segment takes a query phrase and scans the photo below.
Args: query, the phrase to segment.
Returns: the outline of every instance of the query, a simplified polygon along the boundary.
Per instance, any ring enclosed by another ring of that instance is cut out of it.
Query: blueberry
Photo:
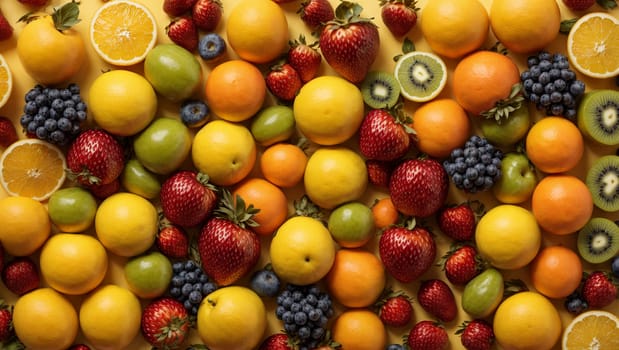
[[[281,318],[283,322],[287,324],[289,323],[293,323],[294,321],[294,313],[290,311],[286,311],[282,314]]]
[[[576,75],[572,70],[568,69],[562,69],[561,72],[561,78],[567,81],[572,81],[575,79]]]
[[[34,100],[35,104],[40,107],[41,106],[47,105],[49,102],[48,98],[47,96],[43,94],[40,94],[36,96]]]
[[[67,88],[60,90],[60,97],[64,100],[70,100],[72,95],[71,91]]]
[[[77,111],[72,107],[67,107],[63,112],[63,117],[72,120],[76,119],[77,115]]]
[[[70,83],[67,87],[72,94],[79,95],[80,93],[80,88],[78,84],[74,83]]]
[[[213,282],[207,282],[202,284],[202,293],[205,295],[207,295],[213,292],[217,289],[217,285]]]
[[[552,60],[553,56],[553,55],[546,51],[540,51],[538,54],[538,58],[540,61],[545,60]]]
[[[58,98],[52,100],[50,107],[54,110],[59,112],[63,111],[64,107],[64,103],[62,99]]]
[[[33,115],[37,113],[38,109],[38,108],[37,104],[33,101],[29,101],[25,104],[24,109],[24,113],[31,114]]]
[[[575,96],[579,96],[583,94],[585,90],[585,83],[579,80],[575,80],[570,86],[569,90],[571,94]]]
[[[181,293],[186,296],[188,296],[193,290],[193,285],[190,283],[185,283],[181,288]]]
[[[543,84],[544,85],[548,84],[551,80],[551,77],[549,72],[543,72],[539,75],[538,79],[539,83]]]
[[[386,348],[386,350],[402,350],[404,349],[402,345],[398,344],[389,344]]]
[[[308,319],[311,321],[318,321],[322,315],[323,314],[321,310],[322,309],[315,308],[308,313]]]
[[[301,311],[302,307],[300,303],[298,302],[293,302],[291,306],[290,305],[290,310],[293,312],[297,312]]]
[[[31,133],[29,134],[35,133],[36,129],[38,128],[38,124],[36,120],[31,120],[27,125],[26,129],[27,133]]]
[[[311,332],[309,328],[310,327],[299,327],[297,331],[297,335],[302,339],[307,339],[311,336]]]
[[[534,82],[532,86],[531,87],[531,92],[536,93],[534,94],[539,94],[543,93],[544,89],[544,87],[541,83],[537,82],[535,84]]]
[[[198,266],[193,260],[189,260],[185,262],[184,268],[187,272],[195,270]]]
[[[611,261],[611,271],[614,276],[618,278],[619,278],[619,256],[615,256]]]
[[[23,126],[27,126],[30,121],[32,121],[33,117],[32,115],[28,114],[23,114],[20,118],[20,124]]]
[[[529,56],[527,59],[527,66],[530,68],[539,64],[539,60],[537,56]]]
[[[564,106],[560,104],[554,104],[552,105],[550,110],[552,115],[559,116],[564,114]]]
[[[567,297],[565,301],[565,307],[567,311],[574,314],[578,314],[586,310],[587,310],[588,306],[587,302],[577,293],[573,293]]]
[[[568,119],[573,120],[575,120],[577,113],[576,109],[572,108],[568,108],[566,109],[565,110],[563,116]]]
[[[43,140],[47,139],[49,132],[44,126],[40,126],[36,128],[35,133],[36,137]]]
[[[189,127],[196,128],[201,126],[205,124],[208,120],[209,113],[209,109],[207,105],[204,101],[198,100],[186,100],[181,106],[180,112],[181,120],[185,125]]]
[[[194,271],[190,271],[185,274],[185,278],[186,282],[191,283],[193,283],[197,281],[198,280],[195,272]]]
[[[177,298],[181,296],[181,292],[180,288],[176,287],[171,287],[169,291],[170,295],[174,298]]]
[[[48,119],[44,121],[44,126],[47,131],[51,132],[57,129],[58,125],[56,120],[52,119]]]
[[[550,70],[552,67],[552,63],[548,60],[544,59],[539,62],[539,66],[542,72],[546,72]],[[541,75],[540,76],[541,78]]]
[[[193,290],[188,296],[188,300],[193,304],[199,304],[202,300],[203,297],[201,292],[196,290]]]
[[[56,99],[60,97],[60,93],[59,89],[55,88],[50,88],[47,93],[49,99],[52,100]]]
[[[223,54],[226,50],[226,44],[224,40],[221,36],[216,33],[209,33],[201,37],[198,47],[198,52],[201,58],[207,61],[213,60]]]
[[[555,80],[554,79],[553,84],[556,92],[563,92],[567,87],[567,83],[562,79],[559,78]]]
[[[296,312],[294,315],[294,321],[296,324],[301,326],[306,324],[308,320],[307,314],[305,312],[299,311],[301,312]]]

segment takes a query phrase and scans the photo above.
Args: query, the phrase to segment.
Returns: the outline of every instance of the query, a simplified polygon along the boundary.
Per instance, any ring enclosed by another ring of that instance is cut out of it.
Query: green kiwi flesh
[[[588,223],[579,231],[577,239],[577,246],[580,256],[586,261],[593,264],[603,263],[609,260],[619,252],[619,226],[614,222],[609,219],[600,217],[595,217],[590,219]]]
[[[594,162],[588,171],[585,182],[591,193],[595,205],[599,208],[607,212],[611,212],[619,210],[619,156],[613,155],[607,155],[599,158]]]
[[[619,91],[607,89],[601,89],[588,92],[584,95],[579,105],[577,116],[577,123],[580,130],[587,136],[597,142],[604,145],[619,145]]]
[[[390,108],[396,105],[400,97],[400,87],[393,74],[387,72],[377,71],[370,71],[362,82],[360,88],[364,102],[372,109]]]
[[[415,102],[423,102],[431,100],[441,92],[446,83],[447,72],[445,64],[440,57],[429,53],[413,51],[400,57],[397,61],[394,74],[400,85],[401,90],[404,97]]]

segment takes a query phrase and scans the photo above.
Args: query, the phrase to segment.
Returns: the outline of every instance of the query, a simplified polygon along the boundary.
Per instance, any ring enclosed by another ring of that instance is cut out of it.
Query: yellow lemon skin
[[[297,216],[289,219],[281,225],[273,237],[270,246],[270,257],[272,266],[277,275],[287,282],[299,285],[305,285],[317,282],[327,275],[333,264],[335,259],[336,246],[328,229],[318,220],[303,216]]]
[[[126,348],[134,339],[139,334],[141,318],[141,307],[139,299],[130,291],[117,285],[107,284],[96,289],[84,299],[79,310],[79,322],[81,331],[87,340],[98,350],[114,350]]]
[[[267,326],[266,308],[261,298],[249,288],[238,286],[226,286],[211,293],[204,298],[198,310],[197,319],[197,329],[200,337],[205,345],[212,350],[249,350],[254,349],[259,345]]]
[[[503,301],[496,310],[493,321],[493,328],[496,339],[501,348],[505,350],[548,350],[553,348],[560,338],[562,330],[562,322],[559,313],[552,303],[541,294],[529,291],[514,294]]]
[[[40,256],[40,270],[45,281],[53,288],[62,293],[70,295],[78,295],[87,293],[97,287],[104,279],[108,266],[108,259],[106,250],[100,242],[92,236],[84,234],[59,233],[50,237],[42,248]]]
[[[0,199],[0,240],[6,252],[14,256],[26,256],[30,255],[40,248],[48,238],[51,232],[51,222],[47,210],[43,204],[29,197],[17,196],[11,196]]]
[[[361,92],[354,84],[342,78],[335,76],[321,76],[311,80],[303,85],[293,103],[293,110],[296,124],[300,132],[311,141],[320,145],[335,145],[340,144],[352,137],[362,122],[364,115],[364,104]]]
[[[541,231],[532,213],[528,210],[517,205],[503,204],[495,207],[486,212],[479,221],[475,233],[475,239],[480,255],[486,259],[494,266],[500,269],[514,270],[525,266],[534,259],[541,246]]]
[[[74,342],[79,330],[77,313],[74,307],[66,297],[51,288],[39,288],[19,297],[15,303],[13,311],[13,325],[17,336],[23,343],[27,349],[48,350],[65,350]]]
[[[119,192],[107,198],[100,204],[95,216],[95,231],[98,238],[106,249],[117,255],[127,257],[139,255],[151,247],[158,232],[158,215],[157,210],[151,202],[144,198],[136,194],[125,192]]]
[[[192,148],[192,159],[194,164],[199,171],[208,175],[211,182],[216,185],[223,186],[229,186],[238,183],[250,173],[254,166],[257,155],[255,140],[248,128],[242,125],[222,120],[214,120],[203,126],[194,137]]]

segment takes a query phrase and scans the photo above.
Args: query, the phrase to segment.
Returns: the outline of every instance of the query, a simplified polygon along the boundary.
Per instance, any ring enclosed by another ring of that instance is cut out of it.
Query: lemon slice
[[[6,61],[3,55],[0,54],[0,108],[6,104],[9,99],[12,91],[12,74]]]
[[[583,313],[574,318],[567,327],[563,334],[562,345],[562,350],[577,350],[586,349],[609,350],[619,349],[619,319],[613,314],[607,311],[595,310],[591,310]]]
[[[19,140],[10,145],[2,154],[0,158],[0,182],[5,191],[12,196],[27,196],[39,201],[43,201],[49,198],[51,194],[61,187],[65,180],[66,159],[60,149],[50,143],[39,139],[32,138]]]
[[[433,99],[442,91],[446,84],[447,76],[447,70],[444,61],[438,56],[429,52],[413,51],[403,55],[398,59],[394,70],[394,74],[400,86],[402,95],[407,99],[416,102],[425,102]]]
[[[577,20],[571,29],[568,35],[567,46],[567,53],[573,66],[579,71],[585,75],[595,78],[604,78],[613,77],[619,75],[619,20],[613,16],[602,12],[594,12],[585,15]]]
[[[153,14],[144,5],[128,0],[115,0],[102,5],[93,16],[90,28],[90,39],[95,51],[108,63],[120,66],[129,66],[143,61],[148,53],[155,45],[157,38],[157,26]]]

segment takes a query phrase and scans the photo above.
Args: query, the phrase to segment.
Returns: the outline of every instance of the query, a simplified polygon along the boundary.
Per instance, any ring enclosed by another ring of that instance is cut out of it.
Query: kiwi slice
[[[619,227],[616,223],[609,219],[601,217],[595,217],[590,219],[586,225],[579,231],[577,239],[577,247],[581,257],[586,261],[593,264],[597,264],[605,262],[609,260],[619,252]]]
[[[444,61],[436,55],[428,52],[412,51],[401,56],[397,61],[394,72],[396,78],[400,85],[402,95],[407,99],[416,102],[423,102],[431,100],[441,92],[446,84],[447,76],[447,70]]]
[[[594,162],[588,171],[585,182],[592,195],[593,201],[596,206],[601,209],[608,212],[613,212],[619,210],[619,156],[613,155],[607,155],[599,158]]]
[[[400,96],[400,87],[393,74],[381,71],[372,71],[367,74],[365,78],[361,83],[360,88],[364,102],[370,107],[376,109],[393,107],[398,101]]]
[[[613,146],[619,144],[619,91],[608,89],[601,89],[588,92],[584,95],[579,105],[577,116],[577,125],[582,132],[591,139],[601,144]]]

